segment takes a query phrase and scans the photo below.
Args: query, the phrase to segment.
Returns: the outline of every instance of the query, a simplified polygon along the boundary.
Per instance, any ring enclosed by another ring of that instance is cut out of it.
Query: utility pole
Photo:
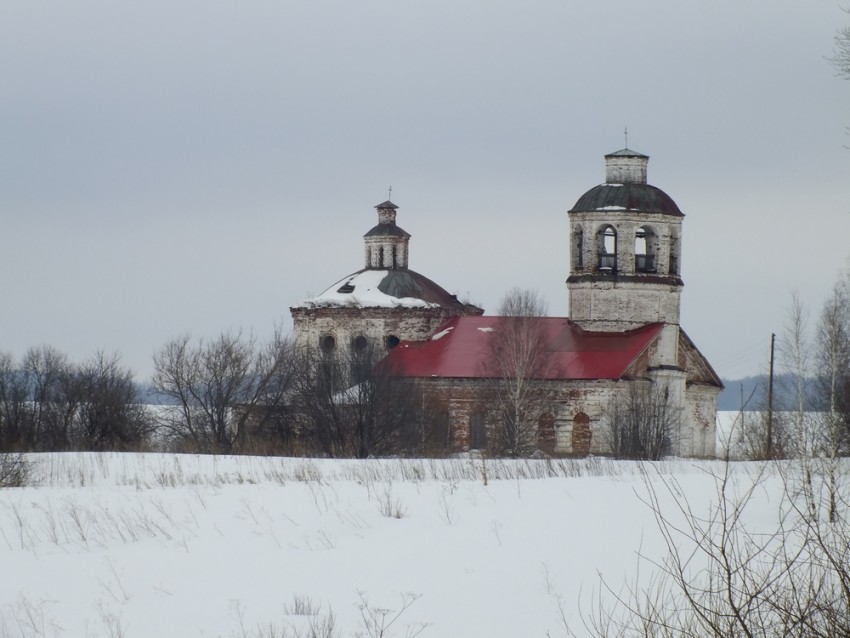
[[[773,399],[774,369],[775,335],[773,332],[771,335],[769,372],[768,395],[768,399],[767,432],[766,455],[768,459],[773,459],[773,434],[772,430],[773,420]]]

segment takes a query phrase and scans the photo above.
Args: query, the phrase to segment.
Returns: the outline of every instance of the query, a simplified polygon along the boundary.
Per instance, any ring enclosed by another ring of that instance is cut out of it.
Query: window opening
[[[590,420],[587,414],[580,412],[575,415],[573,422],[573,426],[571,440],[572,453],[577,456],[586,456],[590,453],[592,434],[590,428]]]
[[[486,429],[484,423],[483,415],[480,413],[476,413],[469,416],[470,438],[470,449],[478,450],[482,450],[486,448]]]
[[[323,351],[327,353],[331,352],[335,349],[336,345],[335,338],[331,335],[326,335],[321,338],[320,342],[320,346]]]
[[[617,266],[617,235],[613,226],[609,225],[601,229],[598,234],[599,246],[599,259],[598,268],[601,270],[616,270]]]
[[[635,238],[635,270],[638,272],[650,273],[656,270],[655,265],[654,244],[655,236],[650,227],[642,227],[637,230]]]
[[[574,232],[573,249],[574,253],[573,258],[573,262],[576,269],[583,269],[583,231],[580,227]]]

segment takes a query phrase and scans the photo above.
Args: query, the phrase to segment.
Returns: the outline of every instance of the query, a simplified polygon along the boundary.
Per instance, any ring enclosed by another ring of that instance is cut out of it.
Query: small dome
[[[394,224],[378,224],[367,232],[363,237],[395,237],[407,239],[410,238],[410,234]]]
[[[659,188],[646,184],[611,184],[605,183],[591,189],[581,196],[569,212],[610,211],[636,211],[648,213],[657,213],[682,217],[684,216],[672,198]]]

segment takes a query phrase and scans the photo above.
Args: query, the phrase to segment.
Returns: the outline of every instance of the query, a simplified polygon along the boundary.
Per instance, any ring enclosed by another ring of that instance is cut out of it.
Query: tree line
[[[0,353],[0,451],[48,451],[142,449],[153,430],[151,420],[138,399],[138,392],[131,371],[121,364],[119,355],[100,352],[80,364],[72,363],[65,354],[50,346],[37,346],[29,349],[19,362],[7,353]]]
[[[268,341],[228,330],[211,339],[194,339],[187,334],[172,339],[156,352],[149,394],[142,390],[118,354],[98,353],[82,363],[72,363],[65,354],[50,346],[33,347],[19,361],[7,353],[0,353],[0,452],[51,451],[157,450],[205,453],[279,454],[361,458],[386,455],[444,455],[447,451],[447,423],[442,418],[443,431],[435,434],[431,405],[408,381],[379,373],[375,365],[382,354],[370,348],[331,357],[299,347],[278,329]],[[149,405],[153,395],[158,405]]]

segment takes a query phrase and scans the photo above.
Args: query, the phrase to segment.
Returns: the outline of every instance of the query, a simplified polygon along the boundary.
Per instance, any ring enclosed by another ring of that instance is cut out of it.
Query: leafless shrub
[[[764,464],[760,472],[740,483],[726,464],[723,472],[715,476],[715,502],[706,516],[694,509],[674,480],[662,481],[659,488],[648,478],[646,503],[652,510],[666,547],[666,557],[658,563],[645,556],[640,562],[649,563],[658,574],[648,583],[636,580],[619,589],[603,581],[591,609],[583,612],[584,627],[595,637],[650,637],[745,636],[749,637],[794,636],[830,637],[850,635],[850,531],[847,494],[840,489],[839,516],[832,518],[834,490],[828,476],[817,473],[809,463]],[[785,489],[777,507],[775,524],[760,530],[747,526],[746,517],[770,472],[778,472]]]
[[[370,605],[366,591],[357,591],[360,602],[357,606],[360,611],[362,624],[368,638],[388,638],[392,635],[391,630],[396,625],[400,618],[422,595],[410,593],[400,593],[400,604],[398,610],[376,607]],[[425,623],[415,623],[406,627],[405,638],[413,638],[423,632],[429,625]]]
[[[0,488],[17,487],[22,487],[27,484],[30,474],[30,465],[28,460],[23,454],[14,452],[0,452]]]
[[[615,458],[628,459],[659,460],[673,449],[677,428],[682,416],[682,408],[673,395],[669,386],[665,383],[647,379],[629,382],[628,387],[613,400],[606,410],[607,434],[608,442]]]
[[[287,615],[308,616],[316,615],[319,613],[321,606],[313,601],[309,596],[297,594],[294,594],[291,603],[284,605],[284,610]]]
[[[406,509],[400,500],[393,493],[391,484],[387,483],[377,496],[378,511],[385,517],[400,519],[406,515]]]

